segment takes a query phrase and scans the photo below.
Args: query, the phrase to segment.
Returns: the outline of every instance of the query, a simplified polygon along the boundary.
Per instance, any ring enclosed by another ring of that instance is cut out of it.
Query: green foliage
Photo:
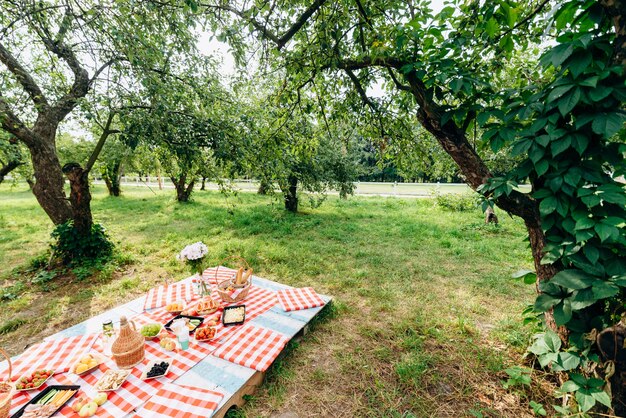
[[[445,210],[458,212],[476,210],[478,207],[478,196],[474,193],[465,193],[461,194],[453,193],[441,193],[435,190],[432,194],[434,197],[436,205]]]
[[[93,262],[96,260],[108,260],[111,256],[114,247],[103,227],[98,224],[93,224],[90,233],[86,236],[79,234],[73,225],[72,220],[55,227],[51,235],[55,242],[51,246],[55,255],[60,258],[66,263],[74,265],[80,265],[86,262]]]
[[[531,382],[531,376],[532,370],[517,366],[513,366],[515,367],[510,367],[504,370],[509,377],[506,382],[503,382],[503,388],[508,389],[518,387],[530,386]]]

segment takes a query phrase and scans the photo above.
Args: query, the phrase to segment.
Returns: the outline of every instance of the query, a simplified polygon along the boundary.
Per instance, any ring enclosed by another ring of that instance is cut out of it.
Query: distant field
[[[472,191],[466,184],[460,183],[399,183],[377,182],[356,182],[355,195],[374,195],[387,196],[410,197],[422,197],[431,196],[434,192],[445,193],[468,193]],[[149,187],[154,189],[158,189],[158,184],[153,178],[149,181],[133,178],[129,178],[124,181],[127,186]],[[235,188],[242,191],[256,191],[258,188],[258,182],[254,181],[246,181],[241,180],[230,183]],[[206,188],[210,190],[219,190],[218,183],[206,182]],[[174,186],[169,182],[164,182],[162,187],[169,188]],[[520,190],[525,191],[529,191],[530,187],[525,185],[521,185]],[[196,184],[196,188],[200,189],[200,184]],[[98,180],[97,184],[105,184]]]
[[[334,296],[334,314],[291,348],[291,353],[272,368],[262,388],[239,416],[267,417],[277,412],[292,411],[300,416],[395,417],[530,416],[527,398],[518,392],[503,390],[504,368],[518,364],[532,330],[522,327],[519,314],[534,298],[534,288],[510,277],[516,270],[533,266],[522,222],[502,215],[500,228],[485,227],[481,211],[445,212],[434,206],[432,199],[401,199],[381,197],[355,197],[344,201],[332,196],[316,210],[304,205],[297,216],[284,211],[280,201],[246,192],[230,198],[212,191],[196,192],[192,204],[177,204],[172,190],[126,187],[121,198],[108,197],[103,186],[95,186],[93,205],[94,217],[105,226],[119,249],[115,264],[82,281],[76,279],[86,272],[76,271],[38,285],[26,268],[32,258],[45,254],[52,226],[28,189],[11,189],[3,184],[0,188],[0,280],[4,296],[0,313],[0,345],[16,355],[29,343],[139,295],[166,279],[180,279],[188,275],[174,256],[185,245],[202,239],[209,246],[209,265],[214,265],[231,253],[245,257],[258,275],[294,286],[313,286],[318,292]],[[429,186],[412,186],[412,191],[428,192]]]

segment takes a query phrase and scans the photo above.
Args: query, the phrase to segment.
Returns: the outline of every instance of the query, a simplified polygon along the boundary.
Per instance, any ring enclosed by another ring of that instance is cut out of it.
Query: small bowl
[[[160,327],[158,331],[155,335],[151,336],[145,336],[144,334],[144,337],[146,341],[153,340],[159,337],[159,335],[163,329],[163,325],[161,324],[154,323],[152,324],[147,324],[150,325],[159,325]],[[141,328],[142,330],[145,326],[145,324],[142,328],[141,326],[140,332],[141,334]]]
[[[180,300],[173,303],[178,303],[182,305],[182,309],[174,311],[168,310],[166,308],[168,307],[163,307],[167,310],[165,311],[175,316],[178,315],[180,315],[182,311],[183,311],[187,308],[187,304],[184,301]]]
[[[131,369],[125,370],[118,370],[108,369],[103,375],[94,386],[94,389],[100,392],[108,392],[117,390],[126,380],[131,373]],[[109,375],[116,372],[124,372],[125,376],[123,380],[115,387],[107,389],[103,389],[99,388],[101,382]]]
[[[28,376],[23,376],[15,382],[16,388],[15,390],[19,392],[24,391],[29,391],[39,389],[48,379],[54,375],[54,371],[50,369],[51,373],[51,374],[37,386],[35,386],[37,387],[17,389],[17,384],[23,379],[21,378],[33,376],[35,372],[40,371],[38,370],[37,370],[33,372]],[[43,369],[46,370],[48,369]]]
[[[143,380],[148,380],[166,376],[167,375],[172,364],[172,359],[159,359],[151,361],[146,365],[146,366],[141,376],[142,381]],[[162,362],[163,361],[164,361],[168,363],[168,365],[166,369],[164,374],[159,375],[150,377],[147,376],[147,373],[151,370],[154,365]]]
[[[95,370],[108,359],[102,355],[98,353],[88,352],[86,352],[82,355],[81,355],[71,367],[70,371],[75,374],[78,375],[83,375]],[[97,362],[98,364],[95,366],[85,370],[84,371],[80,373],[76,373],[76,368],[80,363],[80,359],[87,354],[91,355]]]
[[[200,327],[196,328],[194,337],[197,342],[201,342],[215,340],[217,337],[217,330],[214,328],[216,327],[208,326],[202,326],[204,327]],[[204,328],[210,328],[215,330],[215,333],[213,337],[212,338],[198,339],[197,336],[199,330],[203,329]]]

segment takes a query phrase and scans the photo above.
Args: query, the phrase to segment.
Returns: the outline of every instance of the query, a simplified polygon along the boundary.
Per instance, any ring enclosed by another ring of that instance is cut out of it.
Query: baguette
[[[240,284],[242,279],[242,276],[244,271],[244,267],[241,267],[237,272],[237,274],[235,280],[235,284]]]
[[[252,276],[253,270],[254,269],[250,268],[244,273],[243,278],[242,284],[248,283]]]

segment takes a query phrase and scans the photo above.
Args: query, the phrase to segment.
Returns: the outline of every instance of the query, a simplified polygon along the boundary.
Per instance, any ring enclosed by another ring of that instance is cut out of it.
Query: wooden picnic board
[[[244,395],[251,395],[263,381],[265,373],[224,360],[215,356],[209,355],[172,382],[179,385],[198,387],[217,391],[225,394],[212,417],[222,418],[231,408],[242,406],[245,402]],[[326,304],[322,307],[297,311],[285,312],[279,303],[262,314],[246,322],[263,327],[281,334],[290,339],[305,333],[309,324],[331,300],[329,296],[320,295]],[[145,296],[142,296],[127,303],[107,311],[46,338],[46,340],[101,332],[103,322],[110,320],[118,324],[121,316],[132,317],[143,312]],[[276,291],[289,288],[289,286],[254,276],[253,281],[254,285],[260,288],[272,291]],[[133,417],[134,411],[124,416]],[[184,280],[194,279],[190,277]]]

